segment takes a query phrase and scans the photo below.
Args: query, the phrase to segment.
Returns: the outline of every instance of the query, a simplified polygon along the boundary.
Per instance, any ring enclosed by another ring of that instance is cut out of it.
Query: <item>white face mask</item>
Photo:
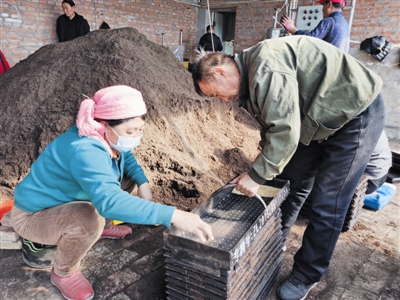
[[[140,141],[143,135],[143,134],[138,137],[133,138],[120,136],[114,131],[112,127],[110,127],[111,129],[118,138],[117,144],[116,145],[112,143],[110,139],[108,138],[111,148],[120,152],[126,152],[130,151],[136,147],[140,145]]]

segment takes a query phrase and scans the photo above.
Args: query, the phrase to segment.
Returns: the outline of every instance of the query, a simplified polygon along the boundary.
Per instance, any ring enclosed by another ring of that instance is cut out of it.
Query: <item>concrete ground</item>
[[[393,199],[379,212],[363,209],[361,217],[350,231],[342,233],[337,245],[329,268],[322,280],[309,294],[307,299],[357,299],[396,300],[400,299],[400,219],[400,184],[396,184],[397,193]],[[278,299],[275,295],[276,289],[285,279],[292,269],[293,256],[301,244],[301,237],[307,222],[299,219],[291,232],[287,250],[284,255],[283,270],[280,278],[274,288],[269,295],[268,299]]]
[[[321,281],[309,294],[308,299],[400,299],[400,183],[396,183],[397,193],[389,203],[379,211],[363,210],[360,218],[352,229],[341,234],[329,269]],[[134,233],[123,240],[102,240],[96,243],[82,263],[82,272],[93,285],[95,292],[95,299],[119,300],[138,299],[143,300],[166,299],[162,234],[165,229],[161,226],[132,226]],[[38,270],[27,267],[22,261],[20,250],[0,250],[0,299],[9,300],[38,299],[63,299],[62,295],[49,281],[49,271]],[[301,244],[301,236],[306,224],[306,220],[299,219],[294,226],[288,239],[287,250],[284,254],[282,274],[266,299],[276,299],[275,290],[285,279],[291,269],[294,254]],[[393,151],[400,152],[400,143],[391,143]]]

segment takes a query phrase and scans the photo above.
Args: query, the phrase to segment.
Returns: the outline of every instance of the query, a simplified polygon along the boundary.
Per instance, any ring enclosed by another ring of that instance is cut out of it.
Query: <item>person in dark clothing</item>
[[[236,189],[247,196],[254,196],[265,181],[274,179],[278,174],[290,181],[290,193],[281,206],[283,215],[288,224],[296,219],[303,203],[297,203],[297,210],[291,210],[292,215],[287,215],[286,205],[293,207],[289,197],[295,200],[300,193],[309,194],[310,202],[308,214],[309,222],[302,237],[302,244],[295,254],[292,272],[277,290],[279,300],[294,300],[305,299],[310,290],[319,282],[328,269],[355,190],[383,130],[385,125],[385,110],[384,101],[380,93],[383,85],[382,79],[350,55],[319,39],[305,36],[290,36],[265,40],[233,57],[222,53],[201,53],[192,64],[192,74],[195,90],[201,95],[219,98],[224,101],[236,101],[260,124],[260,152],[249,170],[230,182],[236,184]],[[312,177],[312,186],[306,185]]]
[[[2,51],[0,49],[0,74],[1,74],[10,69],[10,67]]]
[[[214,26],[211,27],[210,25],[206,27],[207,33],[202,36],[199,41],[199,48],[203,48],[206,51],[213,52],[222,51],[223,49],[222,43],[220,38],[215,34],[214,33]]]
[[[68,41],[84,35],[90,31],[90,27],[86,19],[85,19],[80,15],[75,12],[75,3],[71,0],[65,0],[61,2],[64,15],[59,16],[57,20],[57,35],[60,42]]]
[[[311,31],[303,30],[298,30],[295,26],[293,21],[289,17],[285,16],[282,17],[280,22],[285,28],[288,31],[293,35],[305,35],[321,39],[335,46],[344,52],[348,52],[350,39],[349,26],[342,14],[342,10],[346,4],[346,0],[317,0],[317,3],[323,5],[323,15],[324,19]]]
[[[370,194],[374,192],[382,186],[385,182],[387,178],[388,172],[392,165],[392,154],[390,148],[389,142],[387,137],[385,131],[383,131],[379,139],[377,144],[374,149],[366,168],[364,174],[368,176],[366,195]]]
[[[99,28],[100,29],[110,29],[110,26],[104,21],[103,21]]]

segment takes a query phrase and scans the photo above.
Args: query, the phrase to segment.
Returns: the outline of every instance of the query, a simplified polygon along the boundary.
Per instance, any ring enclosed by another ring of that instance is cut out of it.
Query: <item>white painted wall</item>
[[[366,66],[381,76],[384,83],[382,93],[386,106],[386,132],[389,139],[400,141],[400,48],[393,48],[382,62],[380,62],[363,50],[360,50],[359,47],[350,48],[349,53],[360,61]]]

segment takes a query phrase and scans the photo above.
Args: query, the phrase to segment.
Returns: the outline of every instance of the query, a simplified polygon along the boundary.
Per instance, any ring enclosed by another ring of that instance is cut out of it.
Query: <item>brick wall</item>
[[[355,4],[355,9],[351,33],[351,40],[360,42],[367,38],[377,35],[381,35],[390,41],[395,44],[400,43],[400,0],[394,0],[379,1],[373,0],[357,0]],[[273,1],[251,4],[247,3],[239,4],[232,4],[233,1],[229,0],[224,1],[219,0],[217,1],[210,1],[211,9],[218,9],[236,7],[235,52],[239,52],[244,49],[249,47],[266,38],[267,29],[272,27],[274,22],[273,17],[275,13],[275,8],[282,8],[279,17],[287,10],[283,6],[286,1]],[[296,6],[302,6],[315,5],[316,1],[310,0],[299,0]],[[350,9],[344,9],[344,17],[349,20]],[[217,3],[229,2],[231,4],[212,6],[212,2]],[[352,0],[347,0],[348,5],[352,5]],[[352,46],[359,46],[353,44]]]
[[[110,0],[95,0],[87,1],[75,0],[75,11],[87,19],[92,31],[99,28],[104,19],[112,29],[124,27],[134,27],[152,41],[161,45],[162,41],[161,33],[164,33],[165,46],[173,50],[177,48],[180,41],[179,36],[181,28],[183,31],[183,42],[186,50],[185,57],[190,56],[190,49],[194,48],[196,29],[196,22],[197,10],[196,6],[183,4],[178,2],[157,0],[153,1],[138,0],[134,1]],[[56,34],[56,19],[63,13],[61,7],[61,0],[55,1],[32,0],[26,1],[0,0],[0,30],[1,48],[11,67],[43,46],[58,41]],[[8,14],[7,18],[3,14]]]
[[[87,19],[92,30],[98,29],[104,19],[113,28],[117,28],[129,26],[135,27],[149,39],[157,44],[161,44],[161,33],[165,33],[165,45],[173,51],[179,44],[179,31],[183,28],[183,42],[185,46],[185,58],[192,59],[195,46],[197,8],[193,5],[185,4],[170,0],[166,1],[158,0],[151,1],[141,0],[132,1],[112,0],[96,0],[84,1],[76,0],[76,11]],[[62,14],[61,1],[39,0],[20,1],[8,0],[0,2],[0,28],[1,48],[11,66],[22,60],[44,45],[56,42],[55,24],[58,16]],[[394,43],[400,43],[400,0],[375,1],[369,0],[357,0],[351,35],[351,39],[357,41],[376,35],[382,35]],[[281,8],[286,1],[276,1],[250,4],[246,1],[219,0],[215,1],[210,0],[211,8],[236,8],[235,52],[238,52],[264,39],[268,28],[272,27],[273,23],[274,8]],[[313,5],[314,1],[310,0],[299,0],[298,5]],[[216,6],[212,3],[230,3],[223,5]],[[345,10],[345,15],[347,19],[349,10]],[[3,15],[8,14],[8,19]]]

